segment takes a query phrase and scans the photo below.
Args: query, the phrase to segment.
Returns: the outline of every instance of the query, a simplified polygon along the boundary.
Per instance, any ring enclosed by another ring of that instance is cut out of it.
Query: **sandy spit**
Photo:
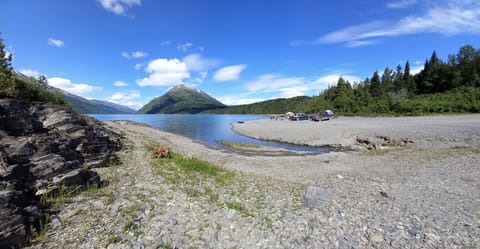
[[[324,146],[335,145],[345,147],[355,146],[358,139],[370,139],[378,137],[387,137],[396,140],[407,140],[413,142],[412,146],[419,148],[440,148],[463,147],[480,147],[480,115],[470,115],[431,116],[425,117],[377,117],[373,118],[361,117],[339,117],[329,121],[320,122],[304,121],[272,120],[267,119],[261,120],[249,121],[242,124],[233,124],[234,131],[240,134],[254,138],[314,146]]]

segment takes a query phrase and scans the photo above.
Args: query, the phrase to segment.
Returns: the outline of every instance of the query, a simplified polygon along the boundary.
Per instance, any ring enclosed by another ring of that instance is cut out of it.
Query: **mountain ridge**
[[[50,85],[46,82],[44,82],[45,86],[41,86],[47,91],[51,93],[60,95],[61,99],[65,102],[70,105],[73,110],[79,113],[84,114],[132,114],[136,112],[135,110],[125,106],[106,101],[99,100],[95,99],[87,99],[64,90]],[[15,78],[21,82],[33,86],[38,86],[37,79],[34,78],[17,71],[13,71]]]
[[[61,89],[50,86],[48,86],[49,90],[57,92],[62,95],[65,101],[71,105],[72,109],[79,113],[86,114],[131,114],[135,113],[135,110],[125,106],[106,101],[99,100],[95,99],[90,100],[74,94],[68,92]]]
[[[182,84],[180,84],[170,89],[168,92],[161,96],[155,98],[138,110],[137,113],[144,114],[168,114],[183,113],[194,114],[213,109],[219,109],[227,107],[227,106],[206,93],[198,89],[188,87]]]

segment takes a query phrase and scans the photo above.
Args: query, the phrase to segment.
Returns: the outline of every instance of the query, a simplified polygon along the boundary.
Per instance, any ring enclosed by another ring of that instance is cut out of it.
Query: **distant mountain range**
[[[172,88],[165,94],[152,100],[140,109],[137,113],[146,114],[166,114],[185,113],[194,114],[206,111],[207,110],[226,108],[227,106],[217,100],[204,92],[200,90],[186,87],[183,83]]]
[[[94,99],[90,100],[68,92],[58,88],[48,85],[47,86],[47,90],[51,92],[59,93],[63,97],[64,101],[68,103],[74,111],[83,114],[132,114],[136,112],[135,110],[125,106],[120,105],[106,101],[96,100]],[[14,72],[17,78],[22,81],[27,82],[31,84],[35,84],[35,79],[27,76],[19,72]]]
[[[132,114],[136,112],[135,110],[125,106],[120,105],[106,101],[96,100],[94,99],[90,100],[70,93],[60,89],[49,86],[49,88],[56,92],[60,93],[66,102],[70,104],[73,110],[79,113],[86,114]]]

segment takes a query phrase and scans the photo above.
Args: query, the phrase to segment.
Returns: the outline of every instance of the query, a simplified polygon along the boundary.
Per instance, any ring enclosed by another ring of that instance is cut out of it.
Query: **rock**
[[[25,163],[29,161],[29,157],[32,156],[35,151],[35,147],[25,138],[21,138],[17,140],[11,140],[7,143],[5,148],[4,149],[5,153],[8,155],[7,160],[9,164],[18,164]]]
[[[304,203],[307,208],[313,208],[320,209],[323,207],[330,197],[330,193],[321,187],[319,186],[309,186],[306,191],[305,194],[304,199]]]
[[[58,186],[97,186],[100,182],[100,178],[96,172],[89,170],[81,168],[79,169],[72,170],[67,173],[53,178],[53,183]]]
[[[120,136],[104,127],[101,123],[91,118],[76,113],[66,108],[42,103],[28,103],[13,99],[0,98],[0,221],[0,248],[8,248],[21,246],[26,244],[30,227],[38,227],[41,219],[45,217],[46,208],[41,205],[38,196],[59,188],[62,185],[69,186],[78,185],[82,187],[89,185],[97,186],[100,182],[100,178],[97,173],[88,168],[108,165],[111,159],[116,159],[114,152],[121,149]],[[55,224],[61,224],[61,220],[53,216],[51,221]]]
[[[178,219],[177,219],[173,217],[172,217],[167,220],[167,224],[173,226],[177,225],[179,223]]]
[[[54,215],[51,216],[51,221],[54,227],[57,227],[63,225],[62,221],[61,221],[60,217],[54,214]]]

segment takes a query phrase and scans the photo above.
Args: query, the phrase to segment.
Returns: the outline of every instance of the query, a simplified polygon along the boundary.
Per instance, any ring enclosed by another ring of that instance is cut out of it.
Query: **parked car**
[[[304,113],[296,113],[295,115],[290,117],[290,120],[294,121],[307,120],[309,119],[309,116]]]
[[[318,121],[325,121],[330,120],[335,117],[335,113],[334,112],[330,110],[326,110],[325,112],[310,116],[310,120],[317,122]]]

